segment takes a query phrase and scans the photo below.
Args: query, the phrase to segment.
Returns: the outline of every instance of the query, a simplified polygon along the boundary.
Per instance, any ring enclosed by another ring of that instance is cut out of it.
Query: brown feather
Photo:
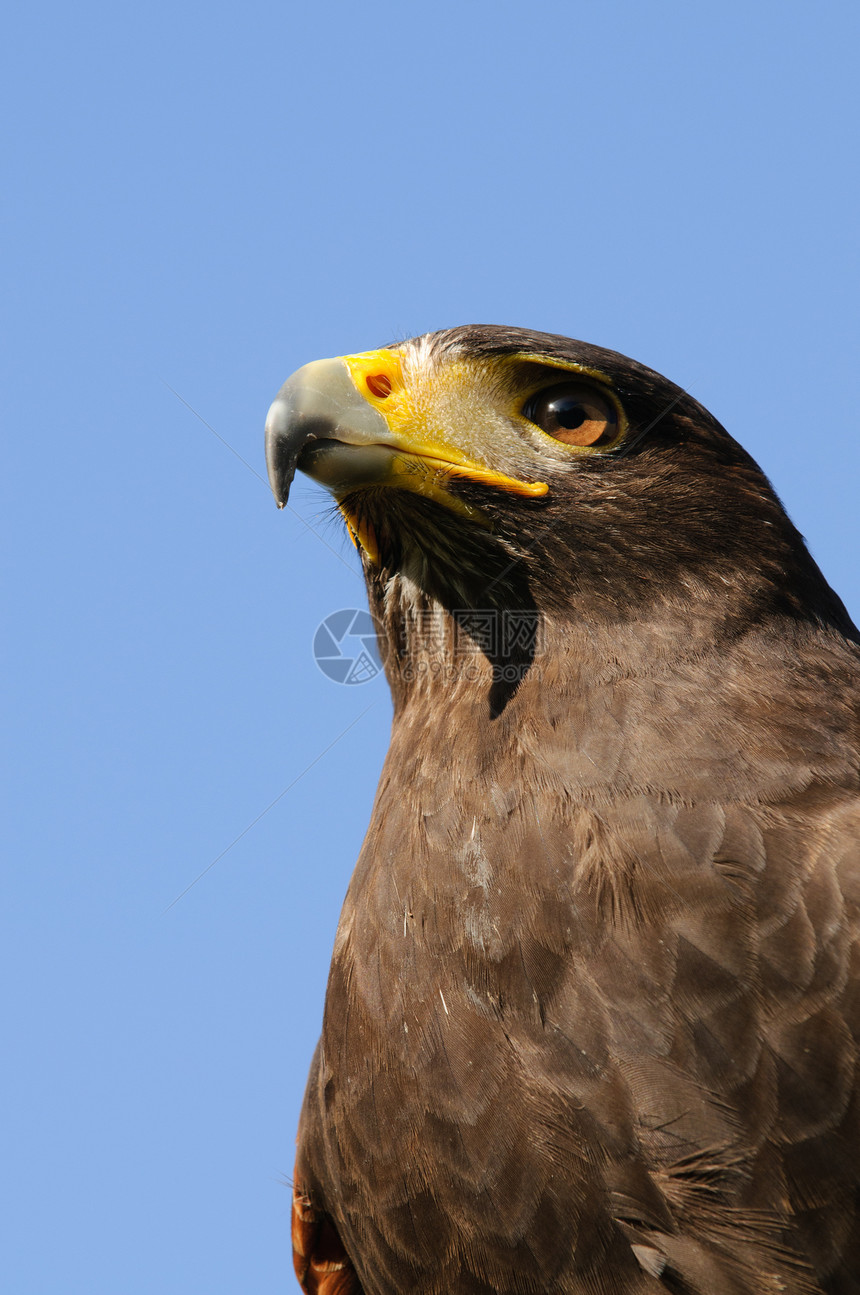
[[[755,464],[697,403],[635,362],[563,338],[486,328],[441,333],[424,345],[429,365],[526,352],[593,366],[610,375],[634,429],[652,429],[619,455],[587,456],[549,476],[549,502],[513,498],[464,480],[455,488],[493,518],[492,533],[414,495],[370,491],[352,503],[373,521],[383,565],[366,567],[371,606],[385,627],[395,716],[390,750],[335,942],[321,1041],[301,1118],[295,1234],[299,1277],[307,1292],[624,1295],[665,1291],[705,1295],[847,1295],[860,1290],[860,660],[857,633]],[[474,649],[464,671],[464,610],[528,613],[540,631],[503,680],[500,657]]]

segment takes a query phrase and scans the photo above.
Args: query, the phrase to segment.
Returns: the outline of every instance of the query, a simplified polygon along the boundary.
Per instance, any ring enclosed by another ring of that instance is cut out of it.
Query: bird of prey
[[[653,371],[616,353],[563,337],[507,327],[468,326],[305,366],[287,381],[271,408],[266,431],[270,483],[283,506],[296,466],[332,492],[359,551],[394,702],[393,732],[366,838],[344,904],[299,1131],[293,1210],[295,1269],[307,1295],[812,1295],[860,1292],[860,636],[755,462],[698,402]]]

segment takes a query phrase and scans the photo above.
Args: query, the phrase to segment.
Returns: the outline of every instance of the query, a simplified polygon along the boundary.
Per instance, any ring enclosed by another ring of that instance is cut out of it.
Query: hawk
[[[266,423],[270,482],[282,507],[297,467],[331,490],[359,551],[395,707],[391,745],[335,941],[320,1042],[312,1062],[298,1138],[293,1214],[296,1274],[308,1295],[658,1295],[846,1295],[860,1288],[860,636],[755,462],[697,401],[653,371],[616,353],[563,337],[507,327],[471,326],[434,333],[380,350],[307,364],[282,387]]]

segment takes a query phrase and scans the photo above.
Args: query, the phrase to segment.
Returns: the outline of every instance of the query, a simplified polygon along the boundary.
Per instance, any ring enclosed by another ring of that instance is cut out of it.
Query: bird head
[[[450,610],[519,607],[570,625],[617,628],[651,619],[687,638],[692,624],[708,639],[766,615],[789,613],[850,626],[843,608],[825,583],[759,467],[713,416],[681,388],[623,355],[563,337],[507,327],[471,326],[436,332],[378,350],[305,364],[284,385],[269,410],[266,437],[269,477],[278,506],[285,506],[296,467],[331,491],[360,554],[376,611],[407,585]]]

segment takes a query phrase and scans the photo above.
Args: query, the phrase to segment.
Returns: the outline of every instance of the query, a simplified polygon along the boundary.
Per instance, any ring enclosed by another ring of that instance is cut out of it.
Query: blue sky
[[[2,516],[7,535],[7,860],[2,876],[3,1072],[4,1288],[21,1295],[44,1292],[220,1294],[290,1289],[287,1188],[299,1102],[315,1039],[338,910],[368,817],[391,717],[384,681],[338,686],[315,667],[310,644],[327,614],[364,604],[357,563],[326,498],[307,481],[294,491],[296,515],[277,513],[263,480],[262,427],[268,403],[286,376],[303,362],[462,322],[513,323],[577,336],[633,355],[691,390],[762,463],[855,619],[860,613],[857,496],[857,7],[846,4],[718,4],[438,3],[432,6],[104,5],[18,10],[0,54],[6,128],[4,419],[7,461]]]

